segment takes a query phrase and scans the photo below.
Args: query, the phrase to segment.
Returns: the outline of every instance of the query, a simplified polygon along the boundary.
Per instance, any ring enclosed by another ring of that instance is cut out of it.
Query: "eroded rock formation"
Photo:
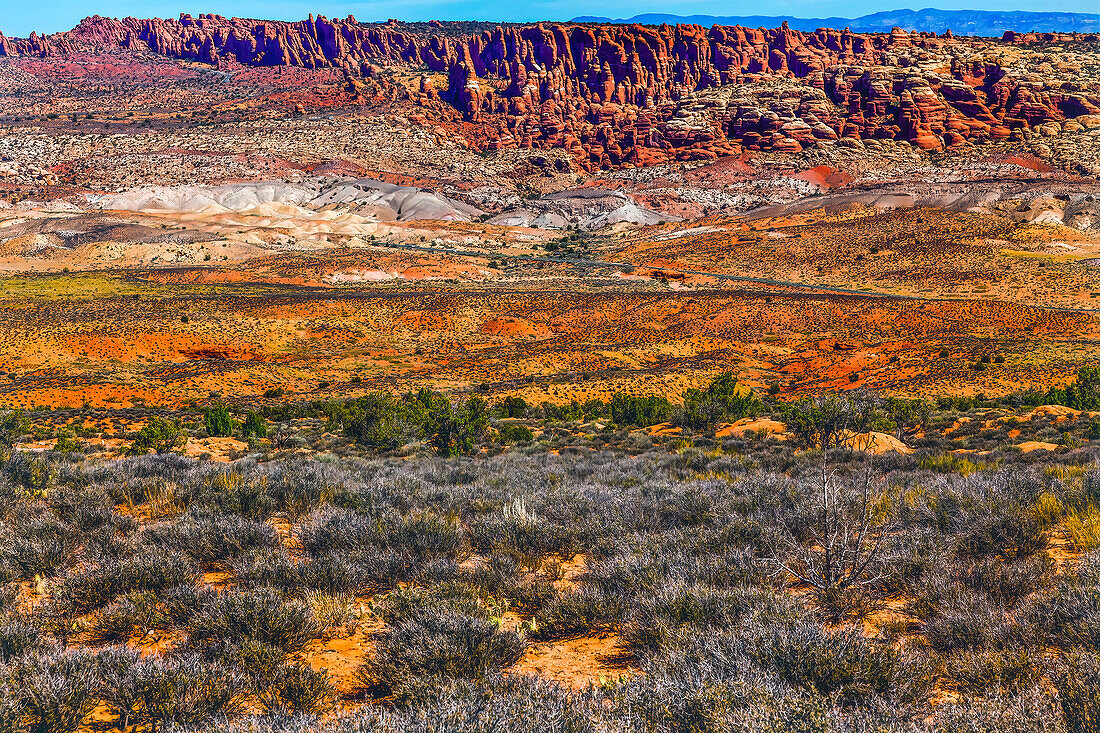
[[[809,34],[784,27],[769,30],[732,27],[549,24],[498,27],[471,35],[421,32],[399,24],[361,24],[353,19],[311,18],[294,23],[182,15],[177,19],[89,18],[67,33],[0,40],[0,55],[50,56],[111,47],[146,51],[213,64],[234,63],[256,66],[336,67],[345,70],[353,93],[365,94],[382,65],[406,63],[447,77],[447,89],[437,88],[429,75],[420,79],[418,93],[404,96],[424,105],[452,104],[466,121],[483,126],[485,148],[500,149],[514,146],[568,149],[581,167],[640,165],[670,159],[708,158],[750,150],[796,151],[831,141],[852,145],[865,138],[905,140],[924,150],[940,150],[977,142],[1003,140],[1022,131],[1044,134],[1100,126],[1100,85],[1075,79],[1071,73],[1030,74],[1006,67],[985,49],[1044,41],[1034,34],[1006,34],[1002,41],[966,39],[900,31],[872,36],[825,28]]]

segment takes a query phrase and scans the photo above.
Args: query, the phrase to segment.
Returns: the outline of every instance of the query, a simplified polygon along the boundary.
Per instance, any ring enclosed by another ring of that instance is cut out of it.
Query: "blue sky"
[[[33,30],[47,33],[70,28],[83,17],[95,13],[106,16],[171,17],[181,13],[214,12],[229,16],[298,20],[312,13],[341,18],[349,14],[365,21],[396,17],[404,20],[463,19],[504,21],[563,20],[580,15],[624,17],[646,12],[664,12],[682,14],[749,15],[755,14],[812,17],[832,16],[853,17],[882,10],[906,7],[903,0],[893,3],[869,0],[771,0],[767,3],[753,2],[732,3],[719,0],[602,0],[596,3],[579,0],[435,0],[403,0],[399,3],[368,0],[151,0],[0,0],[0,31],[9,36],[24,36]],[[909,7],[935,7],[947,9],[1012,9],[1100,13],[1100,0],[1065,0],[1048,4],[1006,3],[1002,0],[939,0]]]

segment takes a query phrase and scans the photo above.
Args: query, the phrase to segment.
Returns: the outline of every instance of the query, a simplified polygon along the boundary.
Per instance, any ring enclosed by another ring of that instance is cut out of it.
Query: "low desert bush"
[[[315,671],[303,662],[284,666],[273,678],[266,680],[263,688],[259,690],[258,696],[261,704],[266,711],[293,714],[318,715],[331,709],[335,701],[336,695],[326,673]]]
[[[589,635],[617,629],[625,607],[622,600],[587,585],[583,585],[573,591],[561,594],[546,604],[542,610],[534,616],[531,622],[531,636],[539,640],[557,640]]]
[[[1031,649],[1024,646],[1010,649],[992,650],[962,650],[948,658],[945,663],[946,671],[955,682],[960,690],[970,694],[988,694],[991,690],[999,689],[1012,694],[1017,694],[1036,685],[1042,676],[1043,660]]]
[[[1052,678],[1054,682],[1067,733],[1094,733],[1100,729],[1100,655],[1093,652],[1072,655],[1068,657]]]
[[[1021,610],[1020,617],[1037,636],[1042,644],[1065,649],[1081,648],[1090,649],[1100,648],[1100,558],[1095,553],[1083,560],[1076,569],[1060,574],[1050,591],[1036,596]]]
[[[298,539],[310,554],[339,551],[377,549],[394,551],[418,560],[424,560],[441,557],[457,558],[462,552],[465,545],[463,528],[457,521],[426,513],[403,516],[390,512],[375,517],[346,510],[331,509],[323,510],[309,518],[298,530]]]
[[[517,662],[525,650],[524,639],[514,632],[502,630],[497,623],[479,617],[444,610],[419,613],[384,631],[377,638],[375,656],[364,664],[359,673],[364,684],[399,698],[417,697],[445,678],[477,679]]]
[[[83,652],[69,652],[58,649],[38,652],[20,657],[12,661],[4,671],[3,687],[0,691],[0,699],[5,699],[10,707],[8,711],[19,723],[15,730],[24,730],[34,733],[74,733],[95,706],[97,681],[93,656]]]
[[[843,703],[850,704],[875,696],[892,695],[910,701],[931,688],[932,676],[930,670],[921,670],[914,660],[908,659],[890,645],[868,640],[857,630],[829,632],[814,624],[793,624],[775,623],[764,627],[746,641],[748,655],[761,667],[772,672],[789,684],[827,696],[834,696]]]
[[[320,628],[314,620],[308,605],[300,601],[284,601],[278,593],[266,588],[241,592],[227,592],[210,599],[188,622],[186,627],[188,646],[198,649],[225,641],[232,643],[253,641],[269,645],[286,653],[298,651],[308,642],[320,635]]]
[[[758,609],[769,615],[775,615],[780,608],[774,597],[765,590],[742,588],[732,590],[682,586],[666,588],[655,596],[639,598],[628,606],[619,641],[634,653],[655,653],[671,641],[681,632],[692,635],[736,626],[747,616]]]
[[[0,623],[0,662],[6,663],[32,652],[44,649],[46,645],[40,629],[28,622],[17,619],[13,619]]]
[[[72,528],[53,516],[46,514],[19,521],[6,523],[0,530],[0,561],[13,570],[16,577],[29,580],[39,576],[52,576],[65,564],[72,561],[74,552],[79,541],[79,536]]]
[[[276,533],[269,525],[232,514],[226,515],[193,510],[187,514],[169,524],[149,530],[150,541],[190,557],[208,569],[228,568],[235,559],[252,550],[270,550],[280,545]]]
[[[112,649],[99,656],[97,695],[116,713],[119,730],[126,730],[127,723],[156,731],[158,724],[205,725],[216,716],[234,714],[247,692],[247,686],[239,675],[199,657],[185,655],[153,656],[143,657],[127,649]]]
[[[199,576],[197,568],[178,554],[152,551],[139,553],[121,560],[108,559],[93,566],[77,569],[59,578],[51,587],[51,596],[60,609],[67,613],[79,615],[101,608],[123,594],[133,591],[144,591],[154,593],[176,586],[195,583]]]

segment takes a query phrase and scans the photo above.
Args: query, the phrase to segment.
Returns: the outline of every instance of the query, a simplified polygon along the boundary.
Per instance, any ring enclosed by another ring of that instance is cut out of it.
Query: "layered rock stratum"
[[[477,141],[486,149],[564,148],[582,170],[639,166],[671,160],[708,159],[750,151],[794,152],[826,145],[858,146],[868,139],[904,141],[930,152],[954,150],[968,145],[1100,131],[1099,35],[1005,33],[1001,39],[978,39],[896,30],[886,35],[826,29],[808,32],[728,26],[547,23],[486,27],[474,33],[451,24],[369,24],[320,16],[294,23],[183,14],[178,19],[88,18],[70,32],[19,39],[0,37],[0,55],[49,57],[122,48],[229,68],[235,65],[342,69],[350,93],[363,98],[402,95],[442,118],[457,117],[482,129]],[[424,71],[417,89],[392,84],[382,69],[395,65]]]

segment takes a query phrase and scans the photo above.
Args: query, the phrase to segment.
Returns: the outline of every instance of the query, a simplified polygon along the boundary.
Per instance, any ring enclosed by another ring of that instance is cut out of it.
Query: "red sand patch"
[[[613,634],[599,637],[588,637],[530,645],[521,660],[512,668],[513,672],[529,674],[553,681],[572,688],[582,688],[598,682],[602,679],[611,679],[635,671],[627,665],[622,652],[617,644],[619,638]]]

